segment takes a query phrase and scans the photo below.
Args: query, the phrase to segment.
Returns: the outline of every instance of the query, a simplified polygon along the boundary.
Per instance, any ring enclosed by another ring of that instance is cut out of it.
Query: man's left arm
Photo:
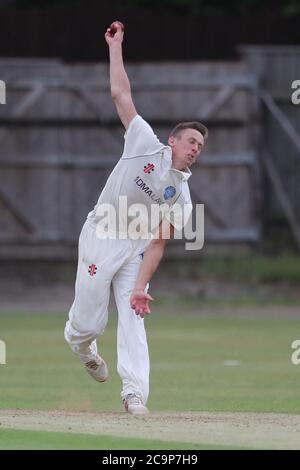
[[[154,237],[149,246],[145,251],[143,260],[141,264],[140,269],[130,300],[131,308],[135,310],[135,313],[143,318],[145,315],[150,313],[149,301],[154,300],[148,293],[144,292],[147,285],[157,268],[162,258],[167,240],[174,237],[174,227],[169,223],[167,219],[164,219],[159,226],[157,232]]]

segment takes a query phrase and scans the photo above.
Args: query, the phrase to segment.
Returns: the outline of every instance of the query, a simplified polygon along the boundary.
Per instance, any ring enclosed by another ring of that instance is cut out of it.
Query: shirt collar
[[[171,167],[170,170],[172,170],[174,172],[179,173],[183,181],[187,181],[190,177],[192,174],[189,168],[186,168],[185,171],[178,170],[174,168]]]
[[[179,175],[183,181],[187,181],[190,177],[192,174],[192,173],[189,168],[187,168],[183,171],[173,168],[172,167],[172,150],[170,146],[168,146],[166,147],[167,151],[167,156],[169,161],[168,162],[169,166],[169,170],[171,170],[174,172],[179,173]]]

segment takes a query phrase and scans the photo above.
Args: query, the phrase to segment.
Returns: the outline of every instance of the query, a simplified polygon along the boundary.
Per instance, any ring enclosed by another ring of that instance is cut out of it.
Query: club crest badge
[[[174,197],[176,193],[176,189],[172,186],[167,186],[169,187],[165,188],[164,193],[164,199],[166,200],[170,199]]]

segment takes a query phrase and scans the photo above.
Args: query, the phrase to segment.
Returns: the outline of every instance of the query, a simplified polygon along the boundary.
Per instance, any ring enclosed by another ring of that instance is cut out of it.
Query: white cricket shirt
[[[131,121],[124,136],[125,142],[123,154],[110,175],[93,210],[88,215],[88,219],[97,225],[97,231],[112,235],[116,232],[120,238],[136,238],[137,228],[140,234],[138,238],[149,238],[164,217],[178,230],[182,229],[186,223],[192,211],[192,204],[187,180],[191,175],[190,170],[182,171],[172,168],[172,148],[160,142],[150,126],[140,115],[136,115]],[[107,226],[108,217],[104,215],[110,207],[114,209],[109,216],[110,226]],[[117,223],[115,226],[111,218],[112,214],[116,216]],[[160,209],[159,220],[155,217]]]

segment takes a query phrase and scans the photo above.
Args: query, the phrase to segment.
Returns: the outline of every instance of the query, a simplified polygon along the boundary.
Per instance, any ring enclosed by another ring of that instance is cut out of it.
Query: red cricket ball
[[[118,21],[114,21],[110,26],[110,32],[113,37],[114,35],[117,31],[117,25],[120,25],[123,32],[124,30],[124,26],[122,22]]]

